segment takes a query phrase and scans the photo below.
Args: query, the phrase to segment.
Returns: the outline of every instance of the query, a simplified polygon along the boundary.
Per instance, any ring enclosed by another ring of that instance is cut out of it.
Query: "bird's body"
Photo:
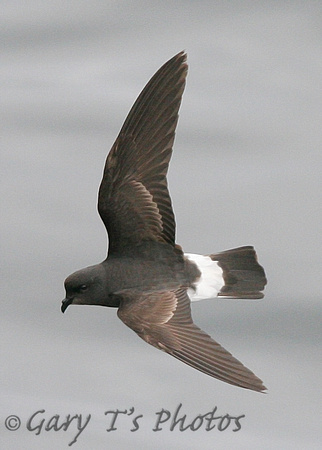
[[[127,290],[146,291],[175,289],[181,286],[190,287],[192,281],[199,276],[199,272],[195,265],[184,259],[182,252],[172,248],[169,244],[151,242],[147,242],[135,248],[136,252],[128,255],[118,256],[111,256],[101,263],[81,270],[76,272],[66,279],[65,286],[68,293],[73,297],[72,286],[91,285],[90,280],[100,287],[100,295],[96,294],[96,304],[103,306],[114,307],[118,307],[120,303],[116,301],[116,297],[119,293]],[[74,304],[79,303],[75,300]]]
[[[260,379],[193,323],[190,306],[191,301],[219,296],[239,298],[261,298],[266,281],[264,271],[258,263],[253,247],[248,246],[208,255],[184,254],[180,246],[175,243],[175,222],[166,179],[187,69],[185,53],[181,52],[163,65],[146,86],[133,106],[107,158],[99,193],[98,209],[109,236],[108,256],[102,263],[77,271],[65,280],[66,297],[62,305],[62,312],[71,304],[96,305],[118,308],[119,318],[147,342],[205,373],[234,385],[259,391],[266,389]]]

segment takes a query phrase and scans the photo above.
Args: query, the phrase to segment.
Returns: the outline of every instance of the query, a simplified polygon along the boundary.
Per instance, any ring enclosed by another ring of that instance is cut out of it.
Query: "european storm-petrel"
[[[246,246],[206,256],[183,253],[181,247],[175,243],[175,220],[167,185],[166,175],[171,156],[180,105],[187,72],[186,53],[180,52],[161,67],[146,85],[131,109],[107,158],[98,197],[98,210],[109,237],[108,257],[101,263],[75,272],[65,280],[66,297],[60,306],[63,313],[70,304],[109,306],[118,308],[117,314],[122,321],[148,343],[202,372],[233,385],[261,392],[266,389],[261,380],[203,331],[192,322],[190,301],[219,296],[225,297],[257,299],[263,297],[262,291],[266,283],[264,269],[258,264],[254,247]]]

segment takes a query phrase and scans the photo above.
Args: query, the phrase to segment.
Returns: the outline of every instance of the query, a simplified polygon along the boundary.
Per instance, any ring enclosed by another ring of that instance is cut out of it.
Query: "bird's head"
[[[96,265],[77,271],[66,278],[65,283],[66,298],[62,301],[61,310],[64,314],[64,312],[70,304],[87,305],[100,305],[104,304],[105,293],[104,290],[104,270],[101,265]]]

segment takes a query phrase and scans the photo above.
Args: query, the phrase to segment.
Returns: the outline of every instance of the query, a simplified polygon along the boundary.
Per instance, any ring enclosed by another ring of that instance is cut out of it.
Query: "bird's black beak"
[[[62,301],[61,310],[63,314],[67,308],[71,303],[72,305],[73,299],[74,298],[66,298]]]

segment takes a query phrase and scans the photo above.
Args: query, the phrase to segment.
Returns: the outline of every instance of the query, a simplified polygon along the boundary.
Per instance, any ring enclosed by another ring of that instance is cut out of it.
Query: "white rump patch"
[[[196,265],[201,273],[201,277],[197,281],[194,286],[195,289],[191,288],[187,291],[191,301],[197,301],[205,299],[213,298],[217,297],[218,293],[224,285],[223,272],[216,261],[213,261],[209,256],[205,256],[196,254],[189,254],[189,253],[184,256]]]

